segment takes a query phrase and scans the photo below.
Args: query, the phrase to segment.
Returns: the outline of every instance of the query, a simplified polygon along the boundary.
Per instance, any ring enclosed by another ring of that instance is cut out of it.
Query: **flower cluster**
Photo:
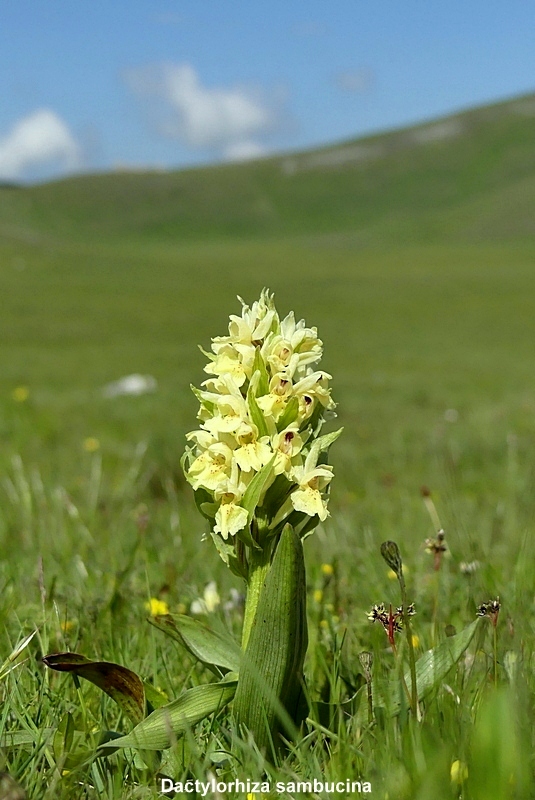
[[[481,616],[482,617],[486,616],[490,618],[494,626],[496,626],[501,605],[499,597],[494,600],[482,603],[478,607],[476,612],[477,616]]]
[[[370,612],[367,613],[368,620],[372,622],[376,621],[380,621],[383,626],[387,629],[391,625],[394,631],[401,631],[402,627],[403,607],[397,607],[395,612],[393,612],[391,607],[389,612],[387,612],[383,603],[374,605]],[[409,616],[413,616],[416,613],[414,604],[412,602],[407,608],[406,612]]]
[[[318,436],[326,413],[334,409],[329,387],[330,374],[315,368],[322,355],[322,343],[315,328],[307,328],[303,319],[297,323],[292,312],[280,321],[270,292],[263,290],[260,299],[249,308],[242,300],[242,315],[231,315],[228,335],[212,339],[211,353],[203,351],[210,361],[204,368],[209,377],[199,389],[192,388],[200,403],[198,415],[201,428],[186,435],[190,443],[183,462],[186,478],[194,489],[200,510],[211,521],[212,535],[217,544],[236,536],[251,545],[248,535],[254,513],[271,532],[286,520],[296,526],[327,519],[327,487],[333,476],[332,467],[322,462],[322,454],[340,433]]]
[[[436,538],[427,538],[425,541],[425,551],[434,556],[434,567],[435,571],[439,571],[441,564],[442,556],[448,550],[445,540],[445,533],[443,529],[439,529]]]
[[[409,604],[404,612],[403,606],[397,607],[394,612],[391,605],[388,612],[383,603],[374,605],[370,612],[367,613],[368,620],[371,622],[379,621],[382,625],[389,639],[390,644],[395,648],[394,633],[402,631],[402,626],[404,613],[408,616],[412,616],[416,613],[414,603]]]

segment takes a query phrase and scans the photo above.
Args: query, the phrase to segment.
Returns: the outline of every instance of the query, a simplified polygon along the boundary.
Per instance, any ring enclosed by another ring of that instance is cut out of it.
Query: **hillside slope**
[[[129,172],[79,176],[37,186],[21,188],[0,188],[0,236],[29,238],[46,233],[60,238],[194,240],[218,237],[281,236],[316,233],[351,232],[362,236],[364,242],[504,239],[530,237],[535,234],[535,94],[510,101],[465,112],[422,125],[307,152],[278,156],[253,162],[168,172]]]

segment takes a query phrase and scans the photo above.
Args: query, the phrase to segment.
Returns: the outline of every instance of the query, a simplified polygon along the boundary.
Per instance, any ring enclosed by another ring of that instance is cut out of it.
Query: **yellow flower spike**
[[[241,315],[231,314],[227,335],[213,337],[210,352],[202,350],[209,362],[204,369],[209,376],[199,388],[191,387],[199,402],[199,428],[187,434],[188,445],[182,461],[185,477],[200,499],[201,512],[210,520],[210,534],[222,559],[228,566],[230,556],[237,554],[238,538],[243,543],[249,540],[256,508],[267,498],[268,517],[262,525],[277,534],[287,518],[291,525],[300,525],[304,535],[328,517],[328,487],[334,472],[322,456],[342,431],[319,436],[321,426],[335,406],[329,389],[330,374],[314,368],[322,356],[323,347],[315,328],[309,328],[291,312],[283,320],[278,315],[272,294],[264,288],[259,299],[249,306],[241,299]],[[278,492],[280,506],[272,505]],[[276,490],[269,491],[280,475]]]
[[[100,449],[100,442],[97,438],[93,437],[86,437],[83,442],[83,448],[86,452],[90,453],[94,453]]]
[[[320,603],[322,602],[323,596],[323,591],[321,590],[315,590],[313,594],[313,598],[315,602]]]
[[[463,762],[459,760],[455,760],[451,765],[450,772],[451,782],[455,784],[462,784],[468,777],[468,770],[467,765]]]
[[[167,603],[157,598],[152,597],[151,599],[144,604],[146,609],[149,611],[150,615],[154,617],[159,616],[163,616],[169,614],[169,608]]]
[[[18,386],[13,390],[12,394],[12,398],[15,402],[22,403],[29,399],[29,391],[28,387],[24,386]]]
[[[334,569],[332,565],[328,563],[325,563],[321,565],[321,571],[323,575],[327,577],[331,577],[334,573]]]

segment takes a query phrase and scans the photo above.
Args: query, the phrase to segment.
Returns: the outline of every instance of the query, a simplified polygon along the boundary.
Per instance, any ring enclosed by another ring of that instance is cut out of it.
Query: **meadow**
[[[222,602],[206,615],[211,624],[240,632],[242,582],[227,571],[210,542],[200,541],[205,528],[179,466],[187,431],[195,428],[196,401],[188,386],[203,381],[201,346],[226,330],[229,313],[239,313],[238,294],[251,303],[268,285],[282,315],[291,310],[319,329],[343,434],[329,455],[335,468],[328,519],[306,542],[310,644],[305,670],[314,698],[334,704],[348,700],[364,681],[359,653],[371,651],[379,674],[396,672],[385,634],[366,617],[374,603],[400,604],[398,589],[379,553],[382,541],[396,540],[403,556],[419,655],[473,621],[479,604],[500,597],[496,665],[490,620],[483,619],[467,651],[426,700],[419,724],[405,714],[364,723],[350,704],[320,723],[314,720],[281,762],[267,768],[250,743],[231,756],[232,723],[226,714],[200,724],[175,747],[188,750],[167,768],[198,778],[260,779],[266,767],[272,780],[366,780],[381,800],[533,798],[534,794],[534,582],[533,563],[535,444],[534,302],[535,278],[535,154],[531,98],[457,116],[456,134],[417,137],[418,128],[360,142],[368,154],[363,161],[355,144],[260,162],[175,173],[84,176],[37,187],[0,188],[1,363],[0,388],[0,665],[24,636],[38,630],[13,669],[0,678],[0,771],[7,771],[31,798],[150,798],[159,796],[155,765],[139,763],[132,752],[74,763],[75,748],[94,750],[100,730],[127,731],[130,724],[114,703],[91,684],[45,669],[41,656],[68,650],[128,666],[170,698],[209,679],[207,671],[147,622],[149,598],[162,600],[172,613],[186,613],[213,580]],[[131,373],[151,374],[159,388],[142,396],[104,397],[102,387]],[[429,490],[449,547],[437,572],[424,543],[437,532],[421,489]],[[14,787],[0,798],[23,798]]]

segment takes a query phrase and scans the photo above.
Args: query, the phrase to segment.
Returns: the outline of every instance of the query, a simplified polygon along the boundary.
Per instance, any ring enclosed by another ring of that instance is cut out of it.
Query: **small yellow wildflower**
[[[387,573],[387,576],[389,580],[396,580],[397,576],[394,570],[390,569]],[[403,576],[404,576],[408,575],[410,570],[409,569],[404,563],[402,567],[402,572]]]
[[[29,397],[29,391],[28,387],[24,386],[18,386],[13,390],[12,394],[12,398],[15,402],[22,403],[26,401]]]
[[[321,565],[321,571],[324,576],[329,577],[333,575],[334,573],[334,569],[332,565],[327,563],[325,563]]]
[[[98,439],[94,437],[88,437],[84,439],[83,446],[84,450],[89,453],[93,453],[100,449],[100,443]]]
[[[323,591],[318,589],[314,591],[313,596],[315,602],[320,603],[322,602],[323,596]]]
[[[468,769],[465,763],[459,760],[455,760],[451,765],[450,772],[451,782],[457,784],[461,784],[467,779],[468,775]]]
[[[327,620],[323,619],[322,619],[319,624],[320,624],[320,627],[325,629],[326,628],[328,627],[328,623]]]
[[[417,648],[420,644],[420,640],[417,634],[413,634],[412,637],[412,644],[414,648]]]
[[[62,631],[62,632],[67,633],[71,631],[74,627],[75,623],[73,621],[69,620],[64,620],[60,623],[60,627]]]
[[[149,612],[152,617],[161,616],[169,614],[169,608],[166,602],[161,600],[153,597],[145,603],[145,607]]]

